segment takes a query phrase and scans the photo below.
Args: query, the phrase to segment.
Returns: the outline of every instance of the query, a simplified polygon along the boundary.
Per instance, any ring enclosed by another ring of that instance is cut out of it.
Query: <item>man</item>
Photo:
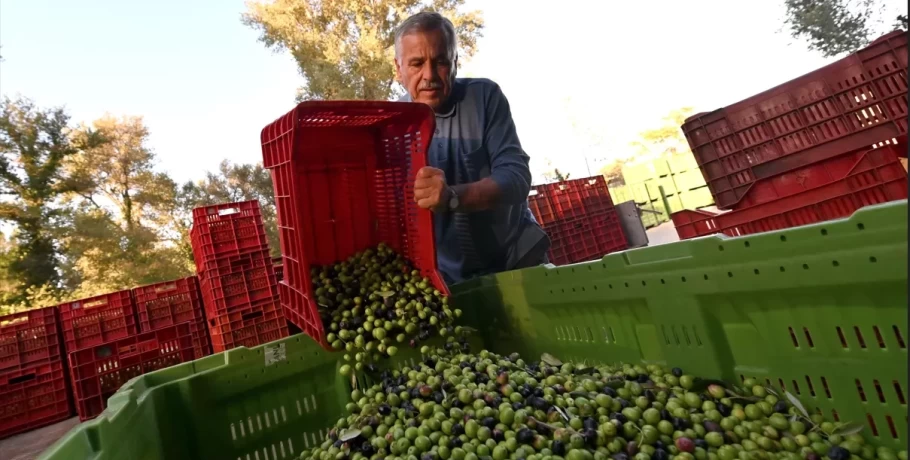
[[[433,210],[438,265],[447,283],[455,283],[481,275],[545,264],[550,241],[529,210],[527,200],[531,182],[528,155],[522,150],[507,100],[497,84],[487,79],[456,79],[457,61],[457,38],[452,23],[437,13],[423,12],[410,17],[399,26],[395,34],[396,75],[408,94],[401,100],[425,103],[436,112],[436,129],[429,151],[429,166],[419,170],[414,186],[414,198],[420,208]]]

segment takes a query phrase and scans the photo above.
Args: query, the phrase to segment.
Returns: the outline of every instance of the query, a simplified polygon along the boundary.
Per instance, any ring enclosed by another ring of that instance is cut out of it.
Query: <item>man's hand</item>
[[[445,201],[447,187],[444,171],[431,167],[423,167],[417,172],[414,188],[414,201],[422,208],[434,211],[446,209],[448,205]]]

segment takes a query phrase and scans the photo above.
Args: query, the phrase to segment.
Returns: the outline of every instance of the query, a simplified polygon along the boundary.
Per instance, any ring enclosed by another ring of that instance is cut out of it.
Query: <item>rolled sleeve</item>
[[[491,178],[501,190],[500,203],[511,205],[520,203],[527,200],[531,185],[531,175],[529,167],[529,157],[523,150],[520,144],[508,101],[498,85],[494,85],[488,97],[486,109],[485,143],[489,152],[491,169]]]

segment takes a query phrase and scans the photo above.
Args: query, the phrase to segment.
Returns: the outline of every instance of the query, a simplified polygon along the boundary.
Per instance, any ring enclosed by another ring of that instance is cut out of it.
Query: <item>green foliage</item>
[[[74,137],[80,139],[93,133],[103,139],[102,143],[74,157],[68,164],[69,181],[74,185],[68,200],[69,222],[61,236],[68,262],[67,272],[75,297],[83,297],[186,276],[192,273],[192,265],[185,259],[168,226],[172,219],[177,191],[176,184],[165,174],[154,170],[156,156],[146,145],[149,133],[140,117],[124,117],[120,119],[107,116],[93,122],[91,129],[84,126],[76,130]]]
[[[884,22],[881,16],[884,10],[884,2],[880,0],[784,0],[786,10],[784,24],[793,38],[806,41],[810,50],[819,51],[824,57],[832,57],[853,52],[865,46],[883,32],[875,26]],[[896,18],[895,28],[907,29],[907,17],[904,13]]]
[[[43,286],[57,287],[60,279],[59,266],[59,249],[51,232],[61,215],[61,210],[53,205],[57,198],[70,191],[70,184],[65,178],[63,165],[67,159],[80,151],[80,146],[72,142],[69,136],[69,118],[62,108],[41,109],[33,101],[23,98],[12,100],[5,97],[0,104],[0,221],[15,225],[14,246],[8,268],[10,275],[17,280],[11,300],[24,301],[28,288]],[[94,146],[99,139],[88,131],[82,141],[82,147]]]
[[[394,67],[394,31],[398,24],[411,15],[424,10],[434,10],[451,19],[459,37],[460,55],[464,59],[473,56],[484,23],[479,12],[459,12],[465,0],[373,0],[368,2],[359,0],[275,0],[267,2],[249,2],[242,23],[260,32],[260,42],[271,48],[289,51],[298,64],[305,83],[298,93],[298,100],[322,99],[329,100],[348,99],[387,100],[402,94],[401,88],[396,85]]]

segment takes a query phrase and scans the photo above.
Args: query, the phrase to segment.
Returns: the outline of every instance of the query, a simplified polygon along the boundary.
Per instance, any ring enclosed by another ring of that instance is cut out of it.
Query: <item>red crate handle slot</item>
[[[36,373],[31,373],[20,376],[9,379],[7,384],[11,385],[26,382],[32,380],[36,377]]]
[[[158,293],[175,290],[177,287],[176,283],[172,282],[166,284],[157,286],[155,289],[155,292]]]
[[[230,208],[229,208],[217,210],[217,214],[219,217],[224,216],[236,214],[240,212],[239,208],[234,207]]]
[[[242,315],[242,320],[247,321],[255,319],[263,316],[263,311],[259,310],[261,311],[257,311],[248,313]]]
[[[82,308],[87,309],[103,306],[108,304],[107,298],[103,298],[94,301],[82,304]],[[79,308],[80,303],[78,302],[73,305],[73,309]]]
[[[12,316],[17,316],[16,318],[8,320],[4,320],[0,325],[0,329],[22,323],[27,322],[29,320],[28,316],[28,312],[23,312],[19,314],[9,315]]]

